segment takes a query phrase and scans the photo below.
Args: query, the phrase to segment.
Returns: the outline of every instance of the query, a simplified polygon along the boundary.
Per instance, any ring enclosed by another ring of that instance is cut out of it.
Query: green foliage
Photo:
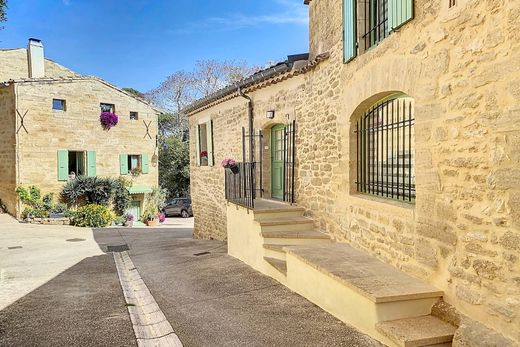
[[[7,6],[7,0],[0,0],[0,23],[2,22],[6,22],[7,20],[6,12]],[[1,29],[2,29],[1,25],[0,28]]]
[[[126,179],[124,177],[120,177],[117,181],[114,188],[113,195],[113,204],[115,212],[119,215],[123,215],[126,209],[130,207],[132,200],[131,196],[128,189],[131,183]]]
[[[189,157],[189,147],[188,143],[175,136],[169,136],[171,137],[162,138],[159,150],[159,184],[161,188],[165,190],[168,197],[173,197],[188,196],[190,189],[190,177],[189,166],[190,162]]]
[[[26,207],[22,213],[22,218],[47,218],[52,213],[65,213],[67,210],[67,205],[60,203],[54,203],[54,198],[52,193],[47,193],[42,197],[40,188],[33,186],[26,188],[21,186],[16,189],[16,192],[22,202]]]
[[[107,207],[95,204],[88,204],[90,205],[83,206],[79,208],[75,211],[71,213],[71,224],[76,226],[83,227],[104,227],[108,226],[111,222],[115,220],[115,216]]]
[[[141,221],[154,220],[165,205],[166,196],[166,192],[162,189],[154,188],[151,193],[145,195],[144,208],[143,212],[141,216]]]
[[[144,98],[144,94],[139,91],[135,89],[130,87],[126,87],[121,89],[140,98]]]

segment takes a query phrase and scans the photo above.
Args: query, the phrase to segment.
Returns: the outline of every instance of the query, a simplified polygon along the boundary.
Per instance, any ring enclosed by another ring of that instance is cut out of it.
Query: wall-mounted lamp
[[[266,114],[266,118],[269,119],[273,119],[275,116],[275,111],[273,110],[269,111],[267,111]]]

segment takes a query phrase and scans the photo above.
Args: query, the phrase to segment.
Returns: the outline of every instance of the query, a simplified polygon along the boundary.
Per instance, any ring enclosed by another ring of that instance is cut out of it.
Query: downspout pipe
[[[248,95],[243,92],[240,86],[238,88],[238,94],[242,97],[248,100],[248,123],[249,127],[248,131],[249,139],[249,160],[251,163],[254,162],[254,148],[253,127],[253,114],[254,108],[252,98]]]

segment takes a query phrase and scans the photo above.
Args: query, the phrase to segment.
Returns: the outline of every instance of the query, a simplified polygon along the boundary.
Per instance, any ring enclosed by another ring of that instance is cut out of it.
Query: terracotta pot
[[[148,220],[145,222],[147,226],[157,226],[159,223],[157,219],[153,219],[155,220]]]

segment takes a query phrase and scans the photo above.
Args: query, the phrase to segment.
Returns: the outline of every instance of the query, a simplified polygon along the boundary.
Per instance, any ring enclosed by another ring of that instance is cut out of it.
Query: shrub
[[[93,204],[108,206],[112,203],[116,212],[121,216],[130,205],[132,199],[127,188],[129,184],[124,178],[115,179],[111,178],[90,177],[84,176],[79,176],[74,180],[69,181],[63,188],[61,194],[62,199],[72,205]]]
[[[72,214],[71,224],[76,226],[83,227],[104,227],[108,226],[111,222],[115,220],[115,216],[109,209],[104,206],[99,205],[95,204],[91,204],[79,208],[75,211]]]
[[[144,210],[140,220],[144,222],[148,220],[152,220],[158,217],[159,211],[164,207],[166,195],[165,191],[154,187],[153,192],[145,195]]]
[[[45,218],[49,217],[49,212],[43,208],[39,208],[27,207],[23,210],[22,215],[22,219],[29,218]]]
[[[22,218],[48,218],[50,213],[63,213],[67,211],[67,206],[64,204],[54,203],[53,194],[51,193],[47,193],[42,197],[40,189],[35,186],[30,186],[29,188],[21,187],[16,188],[16,192],[22,202],[26,207],[22,213]]]

